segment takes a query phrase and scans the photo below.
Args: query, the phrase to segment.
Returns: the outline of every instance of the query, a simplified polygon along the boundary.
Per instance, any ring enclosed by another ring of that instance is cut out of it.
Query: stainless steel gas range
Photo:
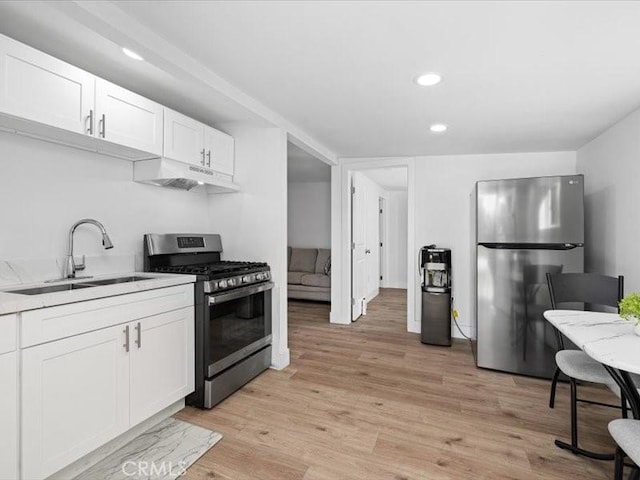
[[[220,236],[215,234],[148,234],[144,236],[145,271],[196,275],[195,292],[195,374],[195,392],[187,398],[187,403],[202,408],[210,408],[217,404],[270,366],[271,362],[272,320],[271,315],[271,291],[274,285],[271,281],[270,267],[265,263],[221,261],[222,245]]]

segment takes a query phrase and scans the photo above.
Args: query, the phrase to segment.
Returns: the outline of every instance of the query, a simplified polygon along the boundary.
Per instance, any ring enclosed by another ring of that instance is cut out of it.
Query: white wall
[[[625,276],[625,293],[640,290],[640,197],[640,189],[637,182],[640,177],[640,110],[637,110],[577,151],[577,171],[585,175],[585,221],[586,233],[585,244],[586,258],[585,267],[586,271]]]
[[[482,180],[552,175],[574,174],[576,170],[576,152],[549,152],[543,153],[496,154],[448,156],[416,157],[415,168],[415,181],[417,186],[415,197],[415,223],[416,249],[431,243],[452,249],[453,270],[452,277],[455,306],[460,314],[458,321],[466,334],[470,334],[472,293],[471,289],[471,224],[470,195],[476,181]],[[416,287],[416,313],[418,318],[420,310],[419,281]],[[455,336],[460,336],[453,326],[452,331]],[[419,324],[415,328],[419,332]]]
[[[293,247],[312,248],[331,248],[331,182],[289,182],[288,187],[288,245]]]
[[[241,188],[241,192],[213,196],[210,203],[209,225],[213,231],[221,233],[224,247],[224,258],[245,260],[264,261],[269,263],[275,287],[272,294],[273,302],[273,349],[272,364],[279,369],[289,364],[289,352],[287,342],[287,301],[286,296],[287,274],[286,270],[287,250],[287,141],[286,131],[276,128],[262,128],[246,127],[236,124],[230,124],[224,129],[234,137],[236,165],[234,180]]]
[[[408,203],[407,191],[385,191],[383,195],[386,201],[385,209],[386,229],[384,242],[386,246],[385,263],[383,270],[383,275],[382,286],[385,288],[407,288],[407,239]]]
[[[208,196],[203,192],[189,192],[167,189],[133,182],[133,163],[0,131],[0,260],[31,259],[50,259],[64,257],[67,247],[67,236],[70,226],[79,219],[88,217],[97,219],[104,224],[114,244],[114,249],[106,251],[102,248],[100,234],[92,227],[80,227],[76,234],[75,251],[79,257],[83,254],[104,256],[109,261],[125,255],[132,260],[125,268],[133,269],[133,255],[137,255],[137,269],[142,267],[143,233],[181,231],[211,231],[208,221]],[[96,268],[96,262],[88,257],[86,274],[108,273]],[[30,278],[35,281],[46,278]]]
[[[471,244],[472,220],[470,202],[470,195],[475,184],[478,180],[576,174],[576,152],[542,152],[532,153],[436,156],[394,158],[343,159],[341,165],[332,169],[332,210],[334,214],[332,241],[334,260],[332,272],[332,285],[339,285],[340,289],[332,293],[331,323],[348,323],[350,297],[344,293],[349,284],[349,245],[348,212],[350,207],[348,191],[348,172],[371,168],[381,168],[406,165],[408,169],[408,240],[409,250],[407,255],[408,281],[408,331],[420,332],[420,279],[416,266],[418,252],[421,246],[433,243],[452,249],[453,263],[453,292],[456,307],[460,313],[459,322],[466,334],[470,333],[472,288]],[[458,332],[452,327],[453,336],[459,336]]]

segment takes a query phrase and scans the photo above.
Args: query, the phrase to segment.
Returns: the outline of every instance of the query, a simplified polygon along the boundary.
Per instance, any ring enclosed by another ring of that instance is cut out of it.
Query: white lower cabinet
[[[39,345],[22,350],[22,460],[23,478],[31,480],[43,479],[61,469],[192,392],[194,387],[194,310],[193,305],[114,326]]]
[[[181,399],[194,390],[194,309],[191,307],[147,318],[135,323],[132,332],[130,371],[130,422],[132,427],[164,408]]]
[[[116,326],[24,349],[22,353],[22,458],[23,478],[33,480],[45,478],[95,449],[125,431],[129,424],[129,384],[128,371],[129,359],[123,347],[125,337],[122,326]]]
[[[18,390],[17,385],[17,354],[16,351],[0,355],[0,383],[2,390],[0,397],[0,480],[15,480],[18,476],[18,413],[17,404],[18,400],[17,395]]]

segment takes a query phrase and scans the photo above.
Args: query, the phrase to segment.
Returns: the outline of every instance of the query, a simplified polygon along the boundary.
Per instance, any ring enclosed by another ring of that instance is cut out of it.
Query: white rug
[[[73,480],[174,480],[183,474],[189,466],[223,438],[221,434],[173,418],[169,418],[145,432],[127,444],[81,474]]]

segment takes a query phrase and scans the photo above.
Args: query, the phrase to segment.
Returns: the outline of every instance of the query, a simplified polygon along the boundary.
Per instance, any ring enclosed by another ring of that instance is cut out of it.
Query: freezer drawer
[[[477,365],[481,367],[539,377],[550,378],[555,370],[555,355],[557,344],[554,328],[543,318],[543,312],[551,308],[545,272],[558,273],[583,272],[583,248],[578,247],[570,250],[506,249],[494,249],[477,245],[477,279],[476,292],[477,312],[476,321],[477,343]]]
[[[582,175],[510,179],[478,182],[476,186],[477,243],[528,244],[582,244],[584,240],[584,179]]]

